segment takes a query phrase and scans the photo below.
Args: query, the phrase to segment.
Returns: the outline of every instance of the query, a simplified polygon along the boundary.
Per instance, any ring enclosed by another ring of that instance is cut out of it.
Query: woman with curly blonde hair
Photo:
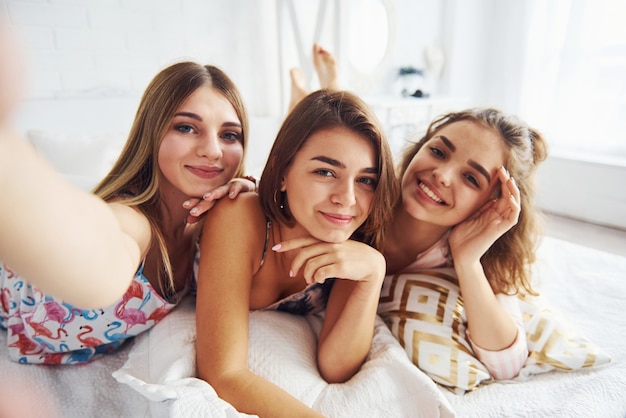
[[[525,332],[516,297],[517,293],[536,294],[531,286],[530,267],[535,260],[536,241],[539,236],[538,213],[534,205],[534,179],[537,165],[547,157],[547,144],[539,133],[517,118],[495,109],[477,108],[447,114],[433,121],[424,136],[406,150],[399,166],[401,197],[395,206],[393,221],[387,229],[383,251],[387,264],[387,274],[408,273],[436,267],[455,267],[467,321],[468,338],[475,352],[494,378],[501,379],[513,378],[518,374],[528,355]]]

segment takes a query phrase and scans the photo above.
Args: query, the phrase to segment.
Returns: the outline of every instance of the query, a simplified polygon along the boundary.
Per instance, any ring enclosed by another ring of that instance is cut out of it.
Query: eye
[[[241,142],[244,140],[243,139],[240,133],[236,132],[226,132],[221,135],[223,139],[227,140],[229,142]]]
[[[464,175],[468,182],[469,182],[477,188],[481,187],[480,186],[480,184],[478,181],[476,177],[471,174],[466,174]]]
[[[439,158],[443,158],[445,156],[444,152],[440,149],[434,146],[429,148],[432,154]]]
[[[323,177],[334,177],[334,174],[332,170],[324,169],[318,169],[313,172]]]
[[[236,132],[232,131],[229,131],[222,134],[221,137],[222,138],[230,142],[242,142],[243,139],[241,133]]]
[[[195,130],[192,126],[185,124],[178,124],[180,125],[176,125],[174,129],[182,133],[186,134],[194,132]]]
[[[361,183],[372,188],[376,188],[378,181],[376,178],[370,177],[362,177],[356,180],[358,181],[356,182]]]

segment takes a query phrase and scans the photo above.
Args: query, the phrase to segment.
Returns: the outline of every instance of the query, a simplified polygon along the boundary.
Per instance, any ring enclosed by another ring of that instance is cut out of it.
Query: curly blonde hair
[[[444,127],[458,121],[470,121],[481,125],[497,133],[504,143],[507,154],[504,165],[514,179],[520,191],[521,208],[518,223],[498,239],[483,256],[481,260],[486,276],[494,292],[499,293],[515,294],[521,291],[533,295],[537,295],[531,284],[531,266],[536,260],[536,246],[542,229],[541,214],[534,204],[535,190],[535,175],[538,164],[547,158],[547,143],[541,134],[516,117],[492,108],[473,108],[440,116],[430,124],[424,136],[405,150],[397,170],[400,179],[404,174],[408,166],[415,155],[425,143],[438,133]],[[399,198],[397,205],[402,204]]]

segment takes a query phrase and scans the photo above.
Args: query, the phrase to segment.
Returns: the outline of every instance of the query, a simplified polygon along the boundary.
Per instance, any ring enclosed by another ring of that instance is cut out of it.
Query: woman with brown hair
[[[376,249],[383,239],[381,234],[390,218],[396,189],[390,150],[376,118],[361,100],[348,92],[320,90],[307,96],[289,114],[278,133],[260,180],[258,194],[243,194],[235,200],[222,200],[207,214],[202,234],[197,300],[197,361],[199,376],[210,384],[221,398],[227,401],[240,411],[261,416],[320,416],[316,412],[278,387],[248,370],[248,323],[250,310],[271,309],[300,314],[311,314],[326,310],[317,350],[317,362],[321,374],[328,382],[343,382],[355,374],[367,356],[372,340],[377,305],[385,270],[384,258]],[[282,250],[280,243],[289,239],[293,248],[287,251]],[[364,258],[355,263],[353,253],[365,254]]]

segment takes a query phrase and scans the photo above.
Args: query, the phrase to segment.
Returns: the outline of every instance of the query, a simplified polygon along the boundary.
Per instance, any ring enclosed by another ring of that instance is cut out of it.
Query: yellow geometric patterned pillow
[[[570,371],[607,364],[612,358],[582,335],[573,329],[553,311],[541,306],[536,298],[528,297],[522,297],[519,304],[523,315],[529,353],[529,357],[520,373],[520,378],[528,377],[533,374],[543,373],[553,370]]]
[[[474,389],[482,382],[490,378],[488,371],[482,363],[476,358],[466,337],[466,320],[454,268],[440,268],[419,273],[401,274],[386,277],[381,294],[378,312],[401,344],[414,364],[427,374],[435,381],[459,393]]]
[[[416,273],[400,274],[386,277],[381,293],[378,312],[407,353],[411,361],[434,380],[458,393],[463,393],[474,389],[480,384],[490,379],[487,369],[475,356],[466,337],[466,319],[454,268],[440,268]],[[523,318],[529,352],[529,357],[518,375],[520,380],[553,370],[570,371],[607,364],[612,358],[581,334],[570,327],[554,312],[541,306],[539,298],[521,297],[519,303]]]

